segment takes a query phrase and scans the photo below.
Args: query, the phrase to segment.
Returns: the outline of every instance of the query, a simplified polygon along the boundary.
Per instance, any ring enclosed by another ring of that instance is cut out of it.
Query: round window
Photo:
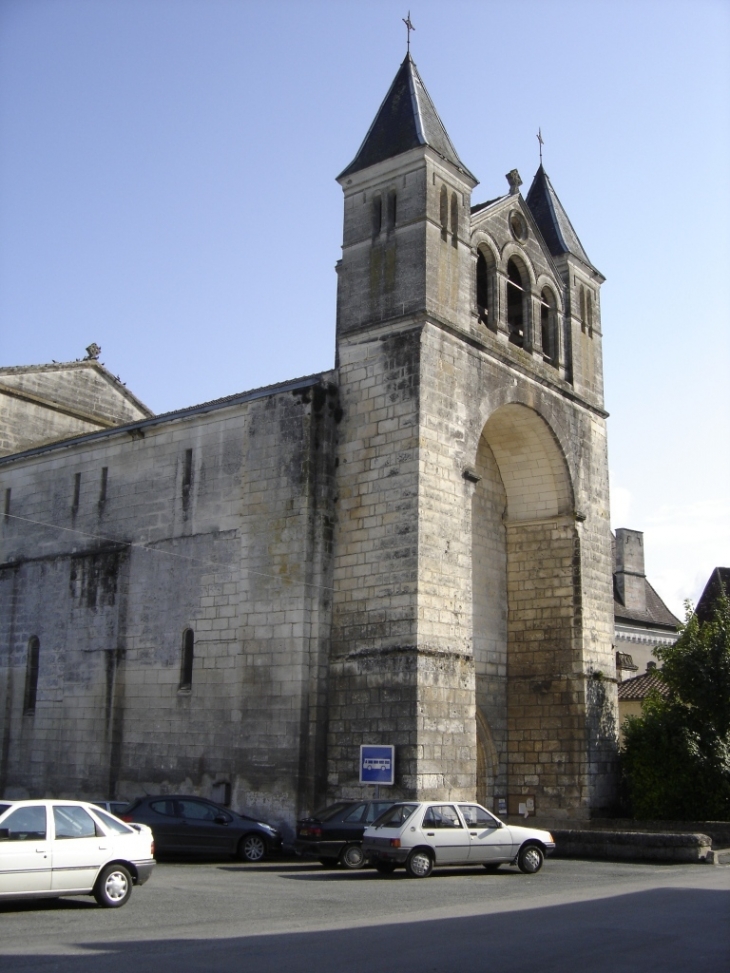
[[[517,209],[511,211],[509,218],[509,223],[511,231],[516,240],[522,241],[526,240],[528,235],[527,226],[523,216]]]

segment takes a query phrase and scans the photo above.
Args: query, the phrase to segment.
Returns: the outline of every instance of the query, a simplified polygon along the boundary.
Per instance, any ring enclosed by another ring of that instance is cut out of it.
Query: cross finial
[[[410,53],[410,33],[415,30],[410,17],[410,10],[406,18],[402,18],[405,25],[407,29],[407,53]]]
[[[542,165],[542,150],[544,142],[541,133],[541,127],[538,131],[536,138],[537,137],[539,143],[540,165]]]

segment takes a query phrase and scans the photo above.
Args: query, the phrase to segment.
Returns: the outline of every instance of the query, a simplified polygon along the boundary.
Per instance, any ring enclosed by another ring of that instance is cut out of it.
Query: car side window
[[[366,809],[366,804],[359,804],[343,817],[343,823],[359,823],[363,820],[363,815]]]
[[[368,806],[365,819],[365,823],[372,823],[382,814],[392,806],[392,802],[373,802]]]
[[[30,806],[17,809],[5,818],[0,828],[8,830],[7,840],[15,841],[32,840],[41,840],[46,838],[47,831],[46,818],[46,810],[44,806]]]
[[[483,808],[477,805],[471,806],[461,805],[460,809],[468,827],[485,828],[495,828],[497,823],[496,819]]]
[[[157,813],[169,817],[177,817],[174,801],[170,800],[154,801],[150,803],[150,808]]]
[[[201,802],[189,800],[178,801],[183,817],[190,820],[207,821],[214,821],[217,817],[224,813],[209,805],[205,804]]]
[[[416,804],[405,804],[403,805],[396,805],[385,811],[375,822],[375,827],[397,827],[403,824],[418,807]]]
[[[67,839],[93,837],[97,836],[97,825],[85,809],[81,807],[71,806],[53,806],[53,814],[56,839]],[[99,829],[98,833],[103,834]]]
[[[436,829],[457,828],[461,828],[462,826],[454,807],[450,805],[443,805],[439,806],[432,806],[427,810],[423,820],[423,828],[427,827]]]

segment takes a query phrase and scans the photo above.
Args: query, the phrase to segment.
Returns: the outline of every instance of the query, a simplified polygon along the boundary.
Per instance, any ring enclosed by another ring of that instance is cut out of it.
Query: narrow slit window
[[[387,210],[388,228],[391,229],[395,227],[397,215],[397,199],[395,191],[389,191],[387,199]]]
[[[448,232],[448,192],[446,186],[442,186],[440,193],[440,219],[442,238],[446,240]]]
[[[459,207],[458,198],[456,193],[452,193],[451,198],[451,206],[450,210],[451,220],[451,227],[452,243],[455,247],[458,242]]]
[[[507,320],[509,332],[509,341],[520,347],[524,347],[525,333],[525,293],[522,275],[518,266],[514,260],[510,260],[508,264],[507,299]]]
[[[375,237],[380,234],[382,226],[382,199],[380,195],[373,196],[372,207],[372,232]]]
[[[585,290],[583,286],[580,286],[580,309],[581,331],[584,332],[586,331],[586,295]]]
[[[593,299],[589,290],[586,294],[586,302],[587,322],[588,334],[591,339],[593,336]]]
[[[78,511],[80,500],[81,473],[75,473],[74,482],[72,506],[72,511],[74,514]]]
[[[25,691],[24,698],[24,712],[29,713],[34,712],[36,707],[39,669],[39,657],[40,643],[38,637],[34,636],[29,639],[27,657]]]
[[[108,467],[103,467],[102,466],[100,482],[100,486],[99,503],[103,504],[107,500]]]
[[[190,690],[192,686],[194,651],[194,633],[192,629],[186,629],[183,634],[180,683],[179,690]]]
[[[187,494],[190,490],[192,482],[193,460],[193,450],[188,448],[185,452],[182,487],[184,494]]]
[[[4,509],[4,517],[5,521],[8,521],[10,517],[11,499],[11,488],[6,488],[5,492]]]

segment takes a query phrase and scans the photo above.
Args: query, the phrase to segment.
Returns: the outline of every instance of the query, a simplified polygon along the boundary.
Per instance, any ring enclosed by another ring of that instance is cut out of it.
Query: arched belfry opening
[[[571,798],[564,783],[568,775],[579,776],[578,740],[580,728],[572,701],[576,612],[574,568],[577,550],[573,492],[566,461],[551,428],[537,412],[521,404],[508,404],[495,411],[484,426],[474,466],[479,477],[472,499],[472,538],[473,638],[476,684],[478,759],[477,791],[497,810],[499,798],[508,800],[511,813],[516,813],[516,804],[532,799],[537,813],[567,806]]]

